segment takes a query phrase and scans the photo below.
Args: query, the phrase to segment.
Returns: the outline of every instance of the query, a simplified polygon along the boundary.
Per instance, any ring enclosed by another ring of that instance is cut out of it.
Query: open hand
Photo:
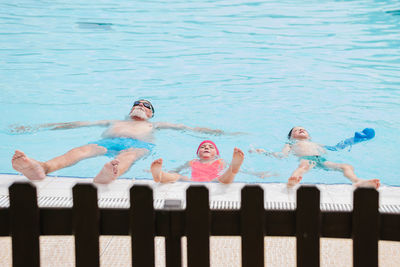
[[[16,125],[11,125],[10,128],[9,133],[14,134],[18,134],[33,133],[37,131],[37,127],[30,126]]]
[[[249,153],[256,153],[261,154],[265,153],[264,154],[268,152],[264,149],[260,148],[251,148],[250,150],[249,148]]]

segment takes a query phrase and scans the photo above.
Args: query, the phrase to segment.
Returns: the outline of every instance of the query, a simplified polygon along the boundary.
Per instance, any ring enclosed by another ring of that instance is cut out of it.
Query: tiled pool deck
[[[161,207],[164,199],[185,199],[185,190],[191,183],[182,182],[171,184],[157,184],[148,180],[138,180],[120,179],[107,186],[98,186],[99,207],[128,207],[129,188],[134,184],[147,184],[153,188],[156,209]],[[72,206],[72,188],[77,182],[91,183],[92,179],[48,177],[44,181],[35,182],[39,199],[39,206]],[[41,236],[41,266],[74,266],[74,240],[72,236]],[[294,237],[265,237],[265,266],[296,266],[296,261],[296,242]],[[102,236],[100,244],[101,266],[130,266],[130,238],[118,236]],[[211,266],[241,266],[239,237],[211,237]],[[352,266],[352,240],[321,238],[321,266]],[[321,193],[321,208],[331,210],[340,209],[351,210],[353,189],[352,185],[317,185]],[[240,202],[240,191],[244,184],[236,183],[225,185],[215,183],[205,184],[209,189],[211,208],[239,208]],[[285,184],[271,183],[258,184],[263,188],[265,195],[266,208],[294,208],[296,196],[295,189],[288,190]],[[400,266],[400,242],[379,241],[379,266]],[[381,211],[399,212],[400,202],[400,188],[383,186],[379,190]],[[28,181],[24,176],[16,175],[0,175],[0,207],[8,206],[8,188],[14,181]],[[1,237],[0,242],[0,266],[11,266],[11,237]],[[164,242],[162,238],[156,238],[156,266],[165,266]],[[185,260],[185,253],[183,249],[183,257]],[[182,239],[183,245],[186,239]]]

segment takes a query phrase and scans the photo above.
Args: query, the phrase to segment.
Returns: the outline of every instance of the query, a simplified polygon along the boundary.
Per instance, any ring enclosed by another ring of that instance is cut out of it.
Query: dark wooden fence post
[[[130,230],[132,246],[132,266],[137,267],[148,267],[155,266],[154,246],[155,230],[155,215],[153,203],[153,191],[148,185],[134,185],[130,190]]]
[[[75,253],[76,265],[77,267],[98,266],[100,261],[99,256],[99,222],[100,224],[99,212],[97,202],[97,189],[91,184],[78,184],[73,187],[73,231],[75,238]]]
[[[28,183],[15,183],[9,187],[10,207],[10,220],[12,240],[12,254],[13,266],[40,267],[40,262],[39,235],[40,235],[39,216],[39,211],[37,201],[36,188],[32,185]]]
[[[375,189],[369,188],[359,188],[354,191],[353,216],[353,266],[356,267],[378,266],[378,256],[379,224],[379,200],[378,202],[379,194]]]
[[[320,263],[320,224],[321,220],[320,203],[320,192],[315,186],[301,186],[297,191],[296,226],[297,254],[297,267],[317,267]]]
[[[203,186],[190,186],[186,193],[187,206],[186,209],[186,221],[187,247],[188,266],[193,267],[203,267],[210,266],[210,246],[209,241],[211,226],[210,228],[211,218],[209,204],[209,200],[208,189]]]
[[[264,229],[265,215],[263,190],[258,186],[245,186],[241,192],[241,204],[240,217],[241,227],[242,249],[242,266],[247,267],[253,267],[264,266]]]
[[[181,226],[181,215],[176,212],[169,212],[168,219],[169,219],[168,224],[168,228],[169,230],[165,238],[166,258],[166,267],[181,267],[182,263],[182,257],[181,248],[182,250],[181,241],[181,230],[180,232]]]

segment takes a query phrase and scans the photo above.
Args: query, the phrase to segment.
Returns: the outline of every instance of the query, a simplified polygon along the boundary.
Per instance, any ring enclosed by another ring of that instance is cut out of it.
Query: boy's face
[[[310,138],[309,133],[302,127],[294,127],[291,134],[291,138],[301,140],[305,140]]]
[[[217,152],[214,146],[210,143],[205,143],[201,145],[198,152],[198,155],[200,159],[212,159],[216,157],[217,153]]]

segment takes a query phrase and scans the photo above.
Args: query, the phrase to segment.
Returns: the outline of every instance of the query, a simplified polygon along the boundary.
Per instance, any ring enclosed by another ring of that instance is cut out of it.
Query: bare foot
[[[292,187],[298,184],[302,179],[302,177],[300,176],[293,176],[289,178],[287,184],[288,187]]]
[[[162,171],[162,165],[163,161],[161,158],[152,162],[151,167],[151,171],[153,178],[155,182],[161,182],[162,175],[161,177]]]
[[[115,159],[105,164],[101,171],[99,173],[94,179],[93,181],[96,183],[105,184],[107,184],[115,180],[118,176],[118,168],[119,160]]]
[[[12,159],[12,164],[13,168],[19,172],[20,172],[29,179],[32,180],[43,180],[46,176],[46,174],[41,164],[37,161],[33,159],[28,158],[24,152],[17,150],[16,150],[14,155]]]
[[[357,181],[354,185],[357,187],[371,187],[377,189],[380,187],[380,180],[378,179],[371,179],[369,180],[362,180],[358,182]]]
[[[235,147],[234,150],[230,167],[231,167],[232,173],[236,174],[237,173],[238,173],[242,163],[244,159],[244,155],[243,151],[238,148]]]

